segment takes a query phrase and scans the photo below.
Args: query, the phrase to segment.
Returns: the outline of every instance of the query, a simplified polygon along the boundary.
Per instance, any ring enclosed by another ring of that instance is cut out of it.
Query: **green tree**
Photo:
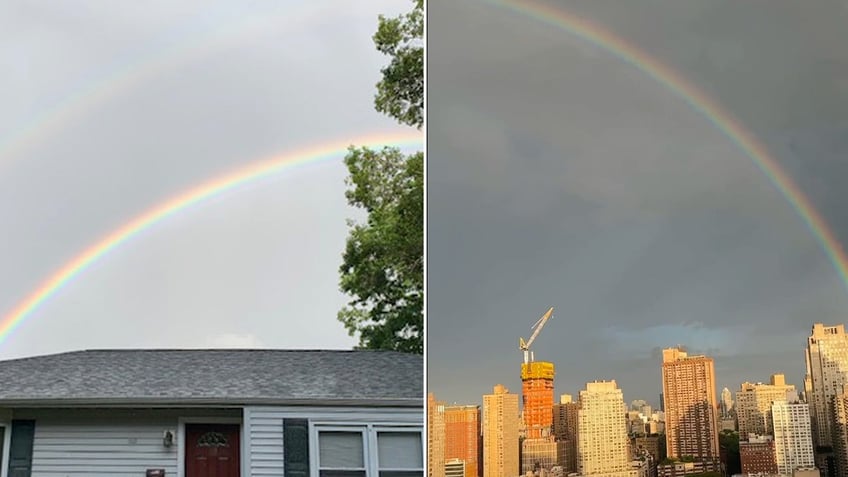
[[[733,475],[741,472],[741,461],[739,447],[739,434],[735,431],[725,429],[720,432],[719,437],[720,448],[726,453],[726,470],[729,475]]]
[[[367,212],[366,223],[349,223],[350,231],[342,257],[340,289],[352,297],[349,302],[337,316],[352,336],[359,335],[359,348],[393,350],[423,354],[423,269],[423,238],[424,155],[420,152],[405,157],[397,148],[372,149],[351,147],[345,161],[349,171],[347,197],[350,204]],[[423,0],[415,0],[411,13],[394,18],[379,17],[379,26],[373,39],[378,50],[392,58],[382,72],[382,78],[378,85],[374,108],[406,125],[421,129],[424,115],[423,38]]]
[[[377,32],[373,38],[378,51],[391,57],[391,61],[382,71],[382,79],[377,85],[377,94],[375,98],[375,104],[377,111],[387,114],[402,123],[420,128],[424,121],[424,76],[423,72],[424,60],[423,42],[424,24],[424,7],[423,0],[414,0],[415,6],[410,13],[393,18],[379,17],[379,24]]]

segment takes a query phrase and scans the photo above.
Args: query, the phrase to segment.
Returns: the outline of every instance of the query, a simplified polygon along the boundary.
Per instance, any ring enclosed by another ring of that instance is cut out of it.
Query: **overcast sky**
[[[361,3],[330,1],[185,1],[121,2],[78,0],[70,1],[4,1],[0,7],[0,198],[0,314],[5,315],[37,285],[88,246],[147,209],[191,187],[256,160],[325,143],[405,130],[373,110],[374,86],[386,59],[375,50],[371,39],[380,13],[394,15],[408,10],[412,2],[384,0]],[[164,222],[135,238],[80,275],[38,310],[0,347],[0,358],[89,348],[238,346],[243,347],[348,348],[355,344],[335,317],[346,298],[338,291],[338,269],[347,231],[345,219],[359,215],[347,207],[344,195],[346,170],[339,159],[290,171],[270,181],[234,191]]]
[[[680,344],[715,357],[719,392],[725,385],[735,392],[742,381],[767,381],[771,373],[785,372],[790,383],[802,386],[805,338],[814,322],[848,322],[848,295],[828,259],[798,215],[745,154],[707,120],[663,86],[606,51],[557,28],[481,1],[431,0],[428,17],[428,386],[441,400],[476,403],[499,382],[520,393],[518,337],[529,337],[531,325],[552,305],[556,311],[534,346],[537,360],[551,360],[557,365],[556,392],[576,394],[592,379],[616,379],[628,400],[643,398],[656,405],[661,388],[660,349]],[[845,184],[848,172],[848,5],[838,0],[700,1],[696,0],[586,1],[557,0],[549,3],[599,23],[676,70],[725,107],[762,142],[802,188],[843,242],[848,242]]]

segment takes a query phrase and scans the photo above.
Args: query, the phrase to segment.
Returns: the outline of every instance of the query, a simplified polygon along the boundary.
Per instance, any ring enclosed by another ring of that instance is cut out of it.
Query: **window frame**
[[[413,426],[398,426],[372,425],[370,427],[371,439],[373,440],[375,471],[374,477],[379,477],[381,471],[392,472],[420,472],[423,477],[426,473],[426,448],[424,441],[423,427]],[[399,433],[418,434],[419,438],[419,442],[422,446],[421,462],[422,466],[418,468],[390,468],[392,467],[382,468],[379,461],[379,450],[378,437],[379,433]]]
[[[322,470],[327,471],[365,471],[365,477],[380,477],[380,471],[393,472],[421,472],[421,475],[426,477],[426,446],[423,425],[408,423],[379,423],[329,422],[309,420],[309,436],[311,477],[320,477]],[[362,436],[365,469],[346,469],[322,467],[320,460],[320,436],[321,432],[359,432]],[[382,432],[410,433],[418,435],[421,446],[422,468],[381,468],[379,462],[378,433]]]

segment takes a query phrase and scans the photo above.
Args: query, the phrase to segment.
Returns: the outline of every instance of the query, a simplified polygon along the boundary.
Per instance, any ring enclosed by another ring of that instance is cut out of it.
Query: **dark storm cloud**
[[[818,242],[793,207],[749,158],[708,120],[656,82],[602,50],[559,30],[481,2],[435,2],[428,4],[428,302],[429,384],[439,397],[451,401],[477,401],[499,381],[517,392],[520,357],[517,341],[550,305],[557,310],[535,345],[536,357],[557,363],[557,391],[575,393],[592,379],[618,379],[628,399],[642,397],[655,401],[659,391],[659,348],[681,344],[716,355],[719,386],[734,389],[744,380],[763,381],[779,370],[798,386],[804,363],[800,352],[813,321],[844,322],[847,293]],[[792,175],[843,240],[848,240],[848,224],[839,211],[846,198],[840,186],[848,176],[848,142],[848,98],[845,94],[848,33],[837,26],[847,11],[833,1],[798,6],[796,2],[711,2],[648,0],[632,7],[618,2],[567,2],[565,9],[601,23],[682,73],[733,113]]]

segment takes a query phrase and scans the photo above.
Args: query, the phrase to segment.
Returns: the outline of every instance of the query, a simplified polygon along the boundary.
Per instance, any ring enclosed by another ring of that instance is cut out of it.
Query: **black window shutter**
[[[307,419],[283,419],[284,437],[284,471],[286,477],[309,477],[310,473],[309,464],[309,428]]]
[[[11,428],[11,441],[10,445],[8,477],[30,477],[32,469],[32,459],[34,438],[35,420],[13,420]]]

